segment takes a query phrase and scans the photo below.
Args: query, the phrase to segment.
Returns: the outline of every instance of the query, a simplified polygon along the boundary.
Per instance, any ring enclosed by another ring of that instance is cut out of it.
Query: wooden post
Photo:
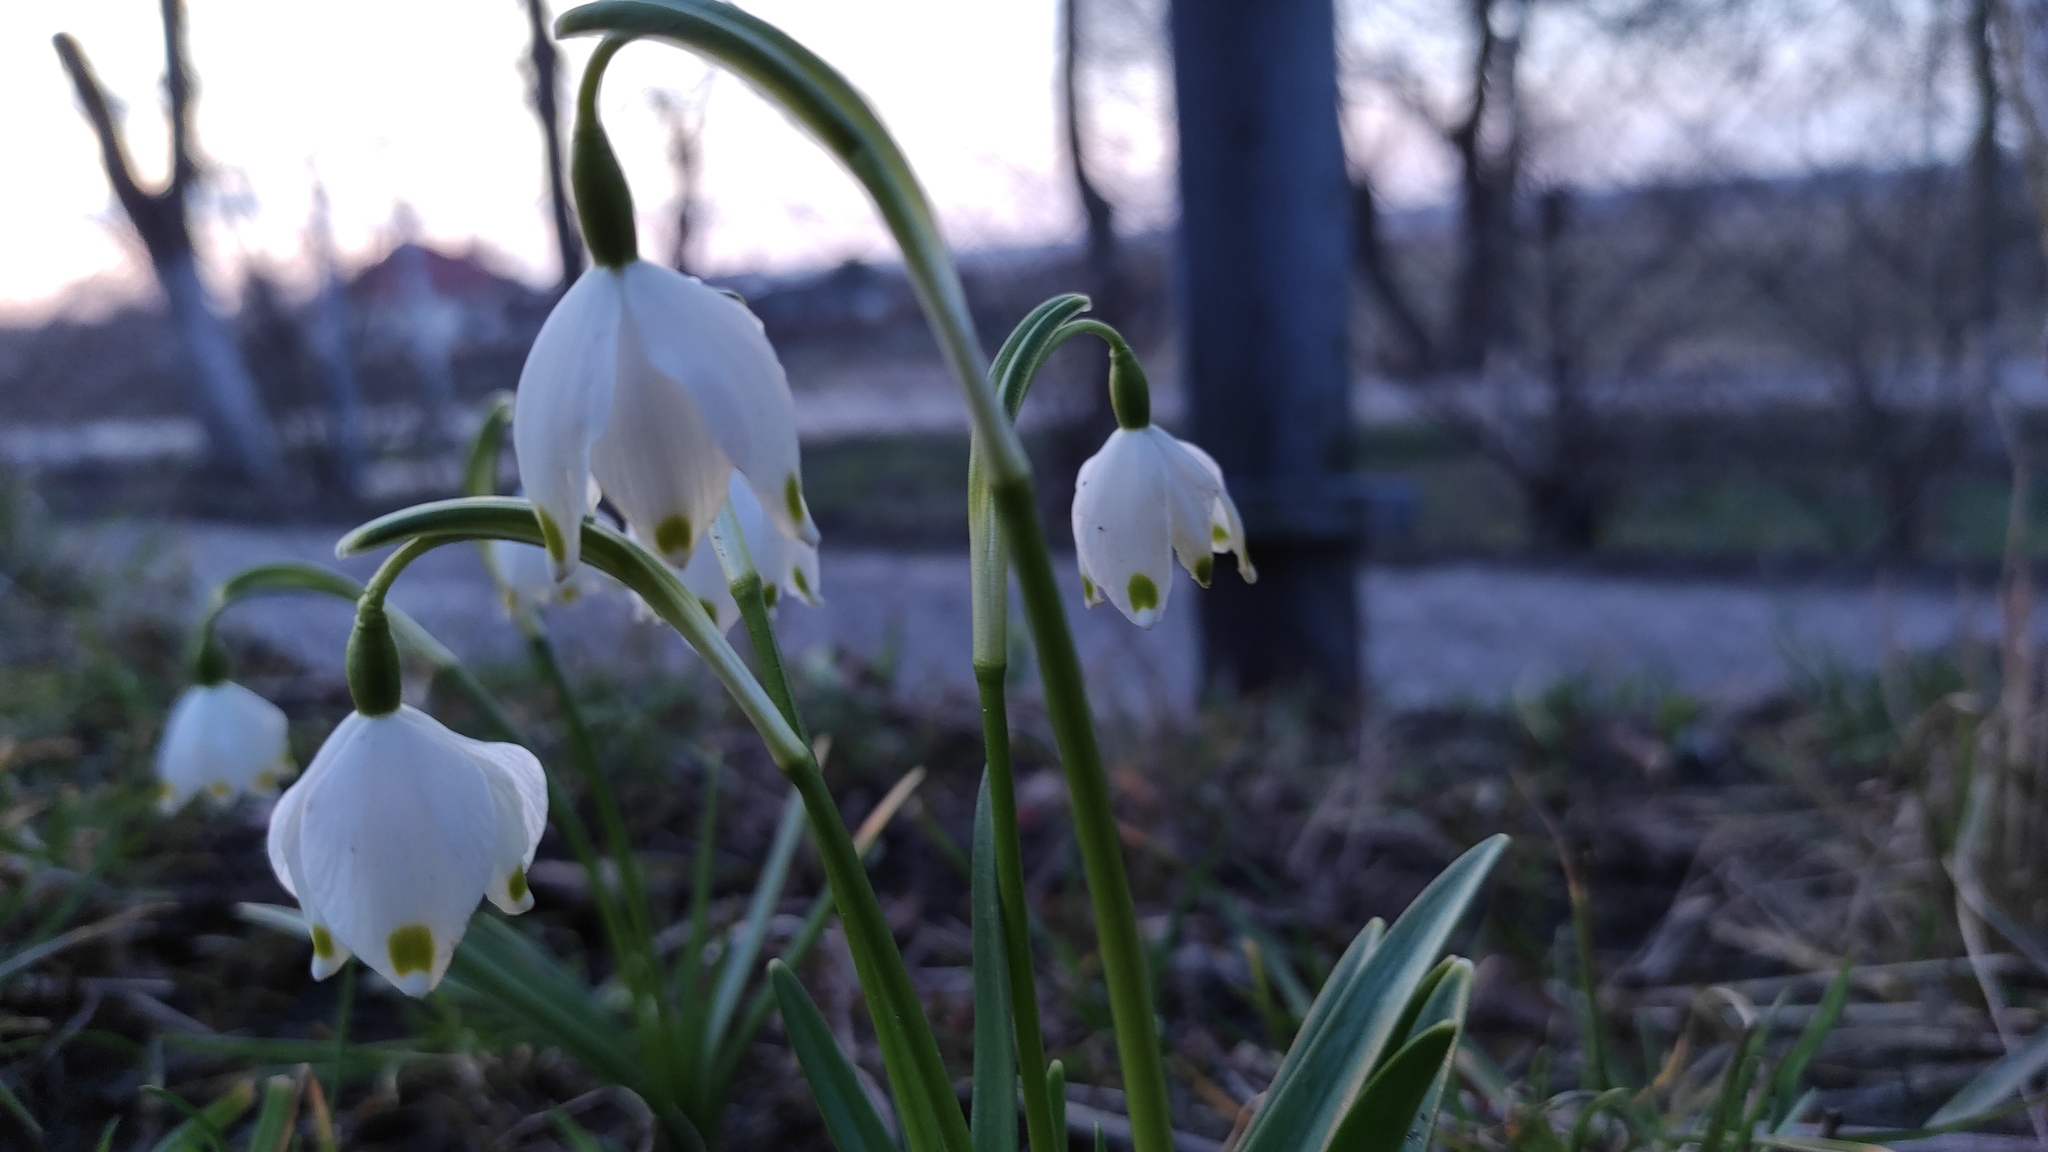
[[[1332,0],[1173,0],[1171,20],[1180,144],[1180,333],[1192,419],[1186,432],[1218,459],[1244,515],[1260,583],[1244,586],[1219,565],[1215,587],[1199,597],[1207,661],[1223,684],[1245,690],[1305,683],[1339,706],[1355,707],[1361,686],[1360,618],[1356,588],[1360,501],[1348,475],[1354,438],[1349,403],[1349,191],[1338,122]]]

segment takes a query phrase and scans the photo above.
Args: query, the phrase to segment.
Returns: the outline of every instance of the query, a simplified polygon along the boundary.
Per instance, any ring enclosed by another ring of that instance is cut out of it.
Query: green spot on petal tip
[[[665,554],[676,554],[688,551],[693,540],[692,527],[687,517],[678,514],[669,516],[658,524],[654,533],[654,541],[658,550]]]
[[[401,976],[414,972],[431,972],[435,948],[431,931],[425,924],[407,924],[393,931],[387,940],[387,949],[394,972]]]
[[[800,568],[793,568],[791,574],[793,583],[799,593],[807,598],[812,595],[806,576]]]
[[[783,494],[788,514],[796,524],[801,525],[805,519],[804,504],[799,481],[795,473],[791,473],[786,477]]]
[[[545,548],[551,558],[558,562],[566,559],[566,540],[560,528],[546,510],[536,507],[535,511]]]
[[[1158,589],[1154,582],[1143,573],[1134,573],[1130,578],[1127,585],[1127,594],[1133,611],[1142,612],[1156,608],[1159,602]]]
[[[311,926],[310,932],[314,955],[322,960],[330,960],[335,954],[334,942],[330,931],[323,925],[316,924]]]
[[[1223,526],[1219,525],[1212,525],[1211,535],[1213,543],[1220,544],[1228,543],[1229,538],[1229,534]]]
[[[508,877],[507,886],[508,894],[513,902],[518,902],[525,899],[529,891],[529,886],[523,868],[515,868]]]
[[[1212,557],[1205,556],[1197,560],[1192,570],[1193,578],[1204,588],[1210,587],[1214,566]]]
[[[780,589],[777,585],[771,583],[764,586],[762,591],[764,605],[769,608],[774,608],[778,602]]]

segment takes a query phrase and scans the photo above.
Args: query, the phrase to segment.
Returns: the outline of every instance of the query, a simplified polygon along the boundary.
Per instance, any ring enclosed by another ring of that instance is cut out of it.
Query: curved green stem
[[[881,990],[911,1036],[909,1045],[884,1043],[884,1058],[911,1146],[968,1148],[971,1138],[915,991],[903,969],[901,985],[886,965],[876,965],[876,974],[887,982]],[[785,661],[768,615],[762,581],[729,502],[722,507],[713,528],[713,542],[746,626],[759,669],[771,694],[794,729],[803,731]],[[814,761],[809,771],[791,776],[805,805],[821,857],[841,856],[840,868],[850,862],[866,883],[866,872]],[[860,971],[864,991],[875,988],[865,967]],[[855,951],[857,969],[862,957]],[[893,935],[888,946],[894,952]]]
[[[904,253],[906,271],[967,405],[998,522],[1008,543],[1039,653],[1043,691],[1065,771],[1097,927],[1136,1152],[1170,1152],[1172,1138],[1165,1079],[1145,960],[1082,676],[1032,495],[1029,461],[985,373],[986,364],[956,270],[924,192],[895,142],[859,93],[830,66],[772,25],[718,0],[600,0],[565,13],[557,22],[561,34],[596,31],[667,38],[716,60],[745,78],[799,122],[862,183]]]
[[[697,650],[763,739],[774,762],[795,785],[803,801],[895,1090],[899,1093],[912,1152],[967,1152],[967,1125],[954,1099],[937,1046],[881,906],[812,752],[691,593],[667,565],[619,533],[588,518],[581,524],[584,560],[628,586]],[[531,503],[503,498],[466,498],[420,505],[371,521],[341,538],[336,552],[346,555],[417,537],[430,538],[429,548],[458,539],[499,539],[541,545],[541,531]]]
[[[1000,531],[995,530],[994,508],[978,449],[971,452],[969,471],[969,519],[974,671],[982,718],[998,886],[1014,1030],[1029,1145],[1036,1152],[1064,1148],[1066,1140],[1048,1089],[1044,1046],[1030,946],[1029,924],[1007,714],[1008,553]],[[1054,333],[1071,317],[1087,307],[1087,298],[1072,294],[1045,302],[1027,316],[998,352],[990,372],[1007,419],[1014,422]]]

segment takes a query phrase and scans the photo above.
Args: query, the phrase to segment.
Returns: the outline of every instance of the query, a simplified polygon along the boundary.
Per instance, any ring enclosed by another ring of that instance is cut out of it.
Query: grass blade
[[[299,1077],[273,1076],[266,1084],[261,1107],[247,1145],[247,1152],[285,1152],[296,1122],[305,1076],[303,1065]]]
[[[789,1039],[819,1108],[821,1119],[839,1152],[897,1152],[884,1125],[862,1087],[852,1065],[838,1047],[822,1015],[791,971],[777,959],[769,964],[769,977]]]
[[[1967,1084],[1926,1122],[1928,1127],[1938,1127],[1994,1111],[2010,1098],[2020,1093],[2026,1083],[2048,1068],[2048,1030],[2037,1034],[2019,1048],[1995,1063]]]
[[[1699,1144],[1700,1152],[1719,1152],[1731,1130],[1740,1127],[1742,1098],[1753,1072],[1757,1046],[1764,1030],[1752,1025],[1744,1029],[1724,1073],[1724,1078]]]
[[[192,1114],[155,1145],[152,1152],[197,1152],[201,1149],[221,1147],[221,1133],[252,1106],[256,1097],[253,1081],[244,1080],[239,1082],[225,1094],[202,1109],[189,1109]],[[175,1097],[164,1094],[162,1099],[181,1104]]]
[[[1799,1097],[1799,1086],[1807,1067],[1842,1014],[1850,985],[1852,966],[1845,958],[1836,976],[1826,990],[1814,1015],[1793,1046],[1780,1061],[1773,1077],[1770,1127],[1775,1128],[1786,1121]]]
[[[4,1081],[0,1081],[0,1107],[13,1117],[33,1135],[40,1137],[43,1129],[13,1090],[6,1085]],[[111,1138],[111,1129],[106,1137]]]
[[[742,925],[732,936],[716,982],[704,1036],[703,1066],[712,1067],[712,1057],[731,1023],[764,942],[775,909],[781,899],[794,856],[801,843],[804,827],[804,812],[800,797],[793,790],[784,808],[771,849],[757,881]],[[743,1044],[752,1038],[741,1037]]]

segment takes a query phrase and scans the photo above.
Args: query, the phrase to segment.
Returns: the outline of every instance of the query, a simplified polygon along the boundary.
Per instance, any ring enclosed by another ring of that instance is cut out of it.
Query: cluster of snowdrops
[[[477,541],[513,614],[612,584],[695,646],[794,785],[831,886],[889,1075],[903,1141],[912,1150],[1005,1147],[988,1122],[1006,1115],[1014,1148],[1018,1083],[1032,1148],[1062,1147],[1057,1062],[1048,1070],[1037,1020],[1004,705],[1009,578],[1015,574],[1035,646],[1095,918],[1136,1147],[1164,1152],[1172,1137],[1149,980],[1087,699],[1012,421],[1039,367],[1057,344],[1080,335],[1106,340],[1117,429],[1077,476],[1072,537],[1088,605],[1106,602],[1146,629],[1167,609],[1175,561],[1206,587],[1218,554],[1234,554],[1241,578],[1254,580],[1242,523],[1214,459],[1151,424],[1146,379],[1128,344],[1074,296],[1057,297],[1030,314],[992,362],[983,356],[923,192],[879,120],[843,78],[788,37],[738,9],[706,0],[602,0],[564,15],[562,32],[606,32],[579,87],[570,176],[593,265],[558,302],[527,356],[510,419],[523,499],[473,497],[408,508],[348,533],[339,553],[398,545],[360,592],[345,664],[354,708],[272,807],[267,846],[278,881],[299,901],[318,979],[358,958],[399,990],[420,997],[440,983],[482,899],[513,915],[534,904],[525,876],[549,818],[547,773],[525,747],[463,737],[401,699],[397,640],[418,629],[384,599],[410,561],[450,542]],[[894,941],[805,736],[767,613],[778,603],[819,598],[818,532],[805,501],[793,396],[764,328],[738,297],[638,257],[631,198],[596,111],[607,63],[635,36],[679,42],[740,73],[836,155],[870,194],[893,235],[969,408],[974,436],[970,489],[975,674],[982,693],[988,766],[975,850],[989,861],[990,963],[975,966],[998,1039],[975,1058],[997,1074],[986,1105],[978,1085],[970,1133]],[[1390,931],[1371,925],[1338,963],[1240,1147],[1325,1147],[1364,1122],[1398,1127],[1434,1112],[1470,987],[1469,965],[1436,957],[1499,848],[1496,840],[1463,859]],[[199,628],[192,686],[170,714],[157,760],[166,805],[271,792],[293,777],[282,712],[232,680],[213,630],[217,610]],[[843,1090],[843,1060],[798,1049],[840,1146],[895,1146]],[[751,669],[725,638],[741,622],[754,651]]]

